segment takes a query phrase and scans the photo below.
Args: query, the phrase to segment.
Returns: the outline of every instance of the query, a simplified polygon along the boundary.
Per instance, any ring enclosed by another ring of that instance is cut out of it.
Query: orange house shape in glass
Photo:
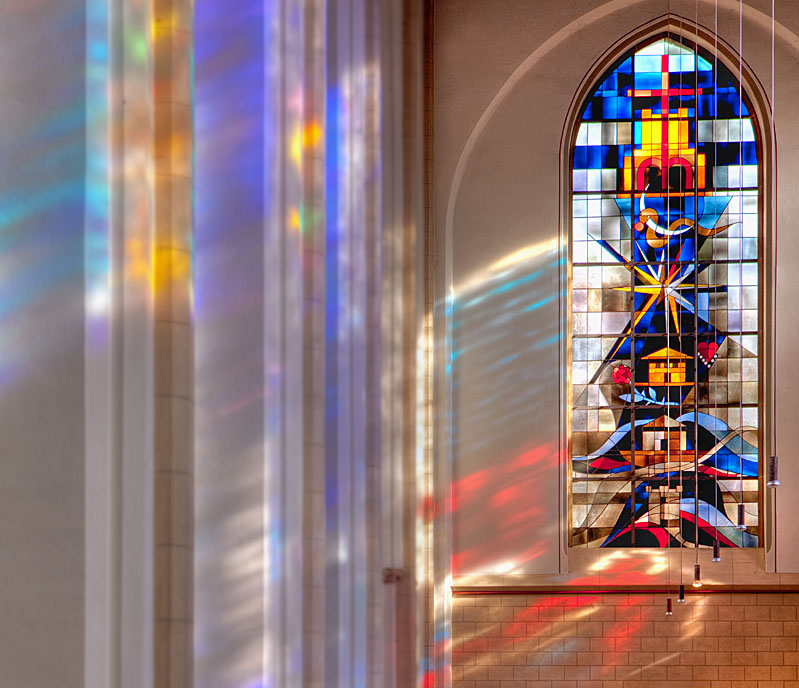
[[[664,348],[641,358],[648,361],[648,384],[654,386],[681,386],[687,384],[687,375],[686,370],[687,360],[692,360],[690,356],[670,348]]]

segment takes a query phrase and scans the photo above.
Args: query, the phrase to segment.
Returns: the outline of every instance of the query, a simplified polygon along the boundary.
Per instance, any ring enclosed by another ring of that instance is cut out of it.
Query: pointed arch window
[[[760,348],[761,297],[760,280],[761,233],[760,150],[749,102],[733,73],[718,58],[671,34],[637,45],[613,65],[584,104],[574,137],[572,168],[570,355],[571,546],[610,547],[728,546],[755,547],[759,542]]]

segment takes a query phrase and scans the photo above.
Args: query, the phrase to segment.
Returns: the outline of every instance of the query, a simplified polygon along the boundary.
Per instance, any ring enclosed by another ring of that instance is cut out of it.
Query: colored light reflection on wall
[[[541,366],[541,353],[557,351],[559,298],[552,278],[559,270],[559,242],[554,238],[520,249],[477,274],[465,277],[456,287],[452,307],[453,471],[452,500],[453,543],[452,568],[454,576],[535,572],[545,560],[550,567],[553,555],[557,566],[557,491],[558,444],[557,415],[553,424],[542,420],[553,407],[553,389],[557,399],[559,373],[556,355],[552,367]]]

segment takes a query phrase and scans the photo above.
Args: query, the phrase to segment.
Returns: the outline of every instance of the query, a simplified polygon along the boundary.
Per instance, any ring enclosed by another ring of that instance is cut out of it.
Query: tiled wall
[[[787,593],[741,594],[725,592],[687,595],[686,604],[677,604],[675,593],[672,617],[666,617],[666,595],[634,592],[618,594],[522,595],[455,595],[453,602],[453,688],[656,688],[799,688],[799,665],[797,608],[799,595]]]

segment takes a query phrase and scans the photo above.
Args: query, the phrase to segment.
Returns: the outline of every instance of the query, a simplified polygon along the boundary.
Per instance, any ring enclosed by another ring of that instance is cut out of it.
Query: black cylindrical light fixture
[[[713,547],[713,553],[712,562],[721,562],[720,547],[719,540],[715,540]]]
[[[669,616],[673,614],[672,600],[671,598],[667,598],[667,606],[666,615]]]
[[[702,586],[700,565],[695,563],[694,570],[694,574],[693,587],[698,588]]]
[[[778,476],[778,457],[775,455],[769,458],[768,471],[768,477],[767,486],[770,488],[775,488],[781,485]]]
[[[680,603],[684,603],[686,602],[685,595],[685,587],[682,583],[679,587],[679,596],[677,602]]]
[[[745,507],[743,503],[738,505],[738,519],[736,529],[741,530],[746,530],[745,517]]]

